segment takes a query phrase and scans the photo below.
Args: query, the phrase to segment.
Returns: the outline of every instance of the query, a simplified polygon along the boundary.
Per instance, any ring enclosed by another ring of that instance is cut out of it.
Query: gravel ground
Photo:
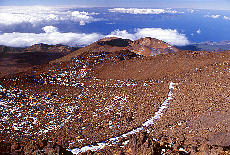
[[[169,101],[166,110],[162,111],[161,117],[157,118],[151,126],[145,126],[140,132],[123,137],[115,144],[110,144],[95,152],[88,151],[89,154],[155,154],[162,153],[169,154],[188,153],[195,154],[202,153],[213,154],[217,153],[228,154],[230,142],[229,129],[230,75],[230,55],[228,51],[217,53],[182,51],[149,57],[140,56],[125,49],[113,47],[113,52],[100,51],[96,52],[82,52],[68,58],[64,58],[48,65],[20,74],[5,77],[0,80],[0,152],[5,153],[37,154],[71,153],[70,150],[90,145],[95,146],[99,143],[126,133],[141,126],[145,122],[152,118],[169,96],[169,82],[177,83],[173,92],[173,99]]]

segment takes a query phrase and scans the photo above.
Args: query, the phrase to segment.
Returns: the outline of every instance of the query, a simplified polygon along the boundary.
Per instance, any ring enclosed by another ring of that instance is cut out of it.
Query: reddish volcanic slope
[[[79,48],[75,48],[62,45],[51,45],[41,44],[37,44],[27,48],[17,48],[4,46],[0,46],[0,77],[25,71],[34,67],[37,65],[47,64],[51,61],[64,56],[78,49]]]
[[[146,38],[135,41],[125,40],[118,38],[105,38],[51,62],[47,65],[39,66],[26,72],[8,76],[0,79],[0,153],[43,154],[79,153],[94,154],[204,154],[229,154],[230,136],[229,114],[230,110],[229,100],[230,78],[230,52],[228,51],[218,53],[201,51],[181,51],[161,41],[150,38]],[[142,47],[149,50],[140,53]]]
[[[128,39],[124,39],[113,37],[109,37],[111,38],[105,38],[93,43],[88,46],[74,52],[60,59],[53,61],[53,63],[56,63],[69,61],[74,57],[81,54],[81,53],[85,53],[90,52],[88,53],[99,52],[112,52],[127,51],[135,53],[139,55],[146,56],[154,56],[162,54],[173,53],[180,51],[176,48],[160,40],[148,37],[144,38],[134,41],[132,41]]]
[[[154,38],[146,37],[147,38],[142,38],[131,43],[131,51],[141,55],[148,56],[155,56],[161,54],[174,53],[179,51],[178,49],[160,40]]]

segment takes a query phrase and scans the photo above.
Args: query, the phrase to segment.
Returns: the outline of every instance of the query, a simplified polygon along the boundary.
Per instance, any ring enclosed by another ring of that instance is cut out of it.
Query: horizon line
[[[143,7],[137,6],[132,7],[122,6],[94,6],[78,5],[58,5],[60,4],[54,5],[44,5],[40,4],[42,5],[0,5],[0,9],[2,7],[58,7],[63,8],[61,7],[66,8],[129,8],[148,9],[163,8],[180,9],[188,9],[205,10],[217,10],[222,11],[220,10],[226,11],[230,11],[230,9],[216,8],[197,8],[181,7],[164,7],[160,6],[152,7],[141,6]]]

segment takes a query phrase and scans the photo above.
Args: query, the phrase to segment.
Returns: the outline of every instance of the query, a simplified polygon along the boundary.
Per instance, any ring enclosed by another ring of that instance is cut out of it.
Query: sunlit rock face
[[[128,50],[137,54],[145,56],[154,56],[162,54],[170,53],[174,53],[179,51],[180,50],[163,41],[153,38],[148,37],[139,39],[135,41],[132,41],[128,39],[124,39],[113,37],[108,37],[110,38],[105,38],[98,41],[97,44],[100,48],[107,49],[107,52],[112,52],[122,50]]]
[[[131,47],[130,46],[131,51],[141,55],[148,56],[155,56],[161,54],[172,53],[180,51],[176,48],[166,43],[165,42],[154,38],[146,37],[147,38],[142,38],[132,42],[130,45]]]

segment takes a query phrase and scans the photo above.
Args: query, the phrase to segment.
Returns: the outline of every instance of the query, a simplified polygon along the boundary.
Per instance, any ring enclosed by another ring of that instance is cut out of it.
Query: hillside
[[[14,47],[0,46],[0,77],[25,71],[34,67],[37,65],[41,65],[46,64],[55,59],[60,58],[78,49],[79,48],[75,48],[62,45],[52,45],[40,44],[36,44],[30,47],[20,48]]]
[[[229,112],[230,65],[230,52],[182,51],[162,41],[151,38],[145,38],[135,41],[125,40],[118,38],[105,38],[53,61],[48,64],[20,73],[8,76],[0,79],[0,119],[1,123],[0,130],[0,152],[4,153],[45,154],[63,153],[110,154],[190,154],[197,154],[201,153],[212,154],[218,153],[223,154],[229,154],[230,136]]]

